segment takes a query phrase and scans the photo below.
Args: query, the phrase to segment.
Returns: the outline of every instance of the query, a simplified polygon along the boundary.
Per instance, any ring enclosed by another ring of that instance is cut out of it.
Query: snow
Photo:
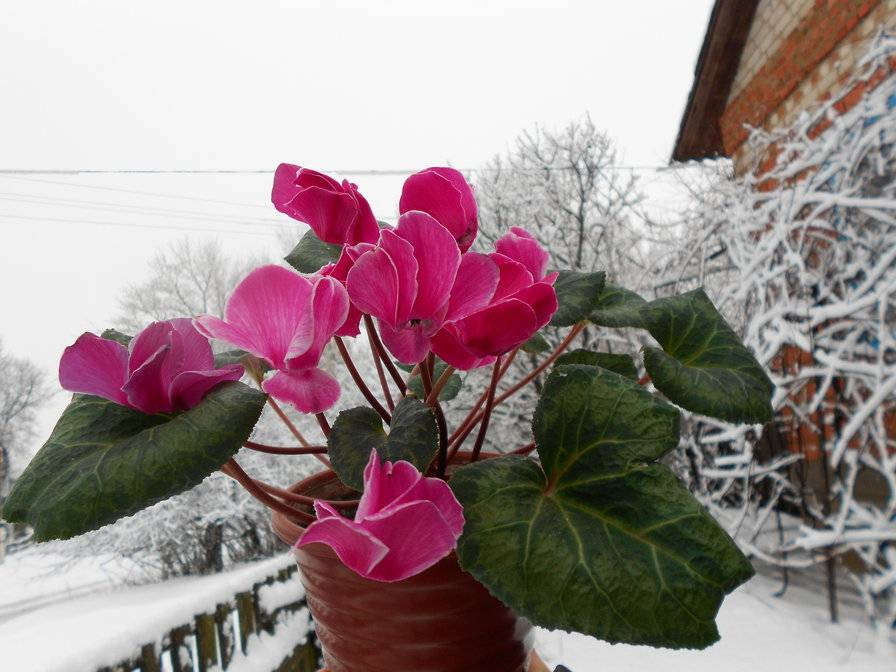
[[[759,670],[786,670],[794,672],[892,672],[896,667],[896,648],[875,638],[874,630],[863,622],[859,611],[851,613],[839,624],[830,624],[823,604],[809,588],[790,587],[783,598],[772,597],[780,586],[768,577],[758,576],[726,598],[717,620],[721,636],[720,641],[705,651],[655,649],[625,645],[611,645],[583,635],[539,630],[536,648],[550,668],[562,663],[574,672],[609,670],[616,672],[667,672],[671,670],[687,670],[691,672],[755,672]]]
[[[722,641],[704,651],[673,651],[603,643],[583,635],[538,630],[536,648],[551,668],[562,663],[574,672],[609,670],[616,672],[665,672],[669,670],[744,672],[760,669],[823,672],[861,671],[866,672],[893,672],[896,651],[866,623],[858,603],[842,607],[841,624],[829,623],[823,595],[811,583],[791,584],[783,598],[772,596],[781,587],[776,579],[760,575],[725,599],[718,618]],[[133,655],[140,645],[153,641],[174,626],[184,623],[293,563],[292,555],[284,554],[270,560],[249,564],[219,575],[177,579],[154,585],[103,587],[92,595],[76,597],[0,621],[0,669],[21,672],[90,672]],[[266,633],[250,638],[249,657],[236,653],[230,672],[269,672],[306,639],[306,611],[287,615],[274,636]],[[263,608],[268,611],[300,599],[303,593],[296,575],[288,581],[262,587],[259,592]],[[0,567],[0,593],[4,602],[7,594],[22,598],[24,591],[12,577],[24,574],[22,567]],[[98,576],[96,568],[81,569],[48,579],[60,585],[79,585]]]
[[[284,554],[271,559],[246,565],[218,575],[175,579],[162,583],[106,590],[41,608],[0,623],[0,668],[22,672],[94,672],[99,668],[133,656],[141,645],[157,640],[171,628],[192,620],[195,615],[213,610],[216,604],[230,600],[234,594],[250,589],[252,585],[295,563],[291,555]],[[4,595],[8,584],[4,579],[3,588]]]

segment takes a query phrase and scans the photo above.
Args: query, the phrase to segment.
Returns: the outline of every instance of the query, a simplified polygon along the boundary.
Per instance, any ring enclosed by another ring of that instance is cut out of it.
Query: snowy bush
[[[870,616],[884,631],[896,624],[896,178],[896,79],[888,66],[896,51],[896,39],[883,34],[863,62],[856,80],[875,83],[855,107],[844,113],[839,101],[849,88],[811,114],[803,114],[791,127],[772,132],[752,132],[750,153],[773,164],[734,180],[715,174],[673,255],[654,269],[663,279],[659,292],[675,292],[703,284],[727,317],[740,326],[745,341],[774,374],[777,421],[766,428],[738,428],[696,417],[678,456],[680,472],[710,507],[729,522],[740,543],[757,557],[785,567],[805,567],[824,562],[846,566],[864,599]],[[779,525],[782,514],[795,525]]]

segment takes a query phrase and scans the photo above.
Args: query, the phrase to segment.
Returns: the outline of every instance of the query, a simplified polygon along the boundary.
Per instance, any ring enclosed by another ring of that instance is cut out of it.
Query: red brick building
[[[896,34],[896,0],[716,0],[695,70],[695,76],[672,155],[673,161],[699,160],[704,158],[731,157],[736,174],[764,174],[778,159],[775,145],[759,150],[747,141],[751,128],[770,130],[790,126],[800,113],[832,99],[835,112],[842,114],[856,105],[867,91],[876,87],[896,70],[896,57],[870,74],[858,75],[860,62],[882,30]],[[802,454],[810,466],[808,478],[814,487],[827,478],[819,470],[820,449],[834,439],[835,427],[819,412],[799,421],[786,407],[778,418],[787,450]],[[793,372],[814,363],[813,355],[794,346],[786,346],[772,366],[782,373]],[[811,128],[810,137],[823,134],[832,122],[827,117]],[[887,413],[888,434],[896,437],[896,412]],[[812,383],[795,395],[804,401],[816,393]],[[884,489],[871,482],[859,489],[871,496]]]
[[[840,92],[854,77],[858,62],[881,29],[896,31],[896,0],[716,0],[696,67],[694,80],[671,159],[678,161],[724,156],[732,158],[738,175],[761,167],[761,163],[775,158],[752,156],[747,141],[750,126],[770,129],[789,125],[800,112]],[[878,73],[868,81],[856,83],[841,99],[842,112],[856,104],[865,90],[881,81],[887,73]]]

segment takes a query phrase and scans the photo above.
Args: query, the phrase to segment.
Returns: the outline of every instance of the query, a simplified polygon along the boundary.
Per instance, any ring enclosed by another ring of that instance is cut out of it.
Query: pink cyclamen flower
[[[352,303],[361,311],[377,318],[384,345],[402,362],[409,364],[420,362],[428,353],[430,339],[440,328],[448,312],[450,295],[461,260],[461,254],[451,233],[431,216],[423,212],[411,211],[401,215],[396,229],[382,229],[378,244],[360,255],[347,275],[346,286]]]
[[[378,236],[378,224],[368,203],[358,190],[356,185],[345,180],[341,184],[331,177],[316,171],[290,164],[283,163],[276,168],[271,199],[276,209],[299,221],[307,223],[321,240],[328,243],[352,245],[363,242],[375,242]]]
[[[478,231],[477,206],[472,189],[460,172],[452,168],[444,167],[431,167],[410,176],[404,183],[398,209],[401,214],[416,210],[429,214],[445,227],[453,235],[462,253],[472,245]]]
[[[322,543],[330,546],[344,564],[363,577],[382,582],[395,582],[414,576],[434,565],[454,549],[464,526],[463,509],[447,484],[440,479],[424,477],[409,461],[381,462],[374,448],[364,472],[364,490],[354,519],[347,519],[325,502],[314,501],[318,519],[309,526],[295,546],[300,547],[313,543]]]
[[[488,301],[475,309],[446,322],[432,338],[432,349],[443,360],[462,371],[492,363],[495,358],[522,344],[548,323],[559,306],[553,284],[557,277],[556,273],[544,275],[547,264],[547,254],[529,234],[521,229],[515,230],[497,242],[506,254],[496,252],[487,256],[496,269],[499,281]],[[464,277],[459,274],[451,296],[467,292]]]
[[[267,265],[254,270],[236,287],[225,308],[225,320],[207,315],[196,319],[197,328],[208,336],[225,341],[267,361],[277,372],[262,383],[264,391],[306,413],[318,413],[330,408],[339,398],[340,390],[338,381],[317,367],[325,345],[344,322],[348,311],[348,297],[341,283],[330,277],[314,277],[310,279],[276,265]]]
[[[164,413],[189,409],[198,404],[211,389],[225,381],[239,380],[243,373],[243,366],[231,365],[216,369],[209,341],[194,328],[190,319],[183,318],[152,323],[132,339],[128,348],[114,340],[99,337],[88,332],[79,337],[74,344],[65,349],[59,365],[60,386],[69,391],[95,395],[148,414]]]

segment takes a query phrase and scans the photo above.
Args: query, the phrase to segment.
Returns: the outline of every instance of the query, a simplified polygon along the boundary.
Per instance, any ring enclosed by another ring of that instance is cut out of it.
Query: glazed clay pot
[[[495,598],[470,575],[460,569],[454,553],[422,573],[400,582],[384,583],[365,579],[343,565],[334,552],[326,545],[317,543],[293,550],[329,672],[523,672],[532,642],[531,625]],[[332,497],[337,480],[333,471],[324,471],[304,480],[291,487],[292,492],[324,498]],[[272,517],[273,529],[284,542],[292,547],[304,532],[304,528],[275,511]]]

